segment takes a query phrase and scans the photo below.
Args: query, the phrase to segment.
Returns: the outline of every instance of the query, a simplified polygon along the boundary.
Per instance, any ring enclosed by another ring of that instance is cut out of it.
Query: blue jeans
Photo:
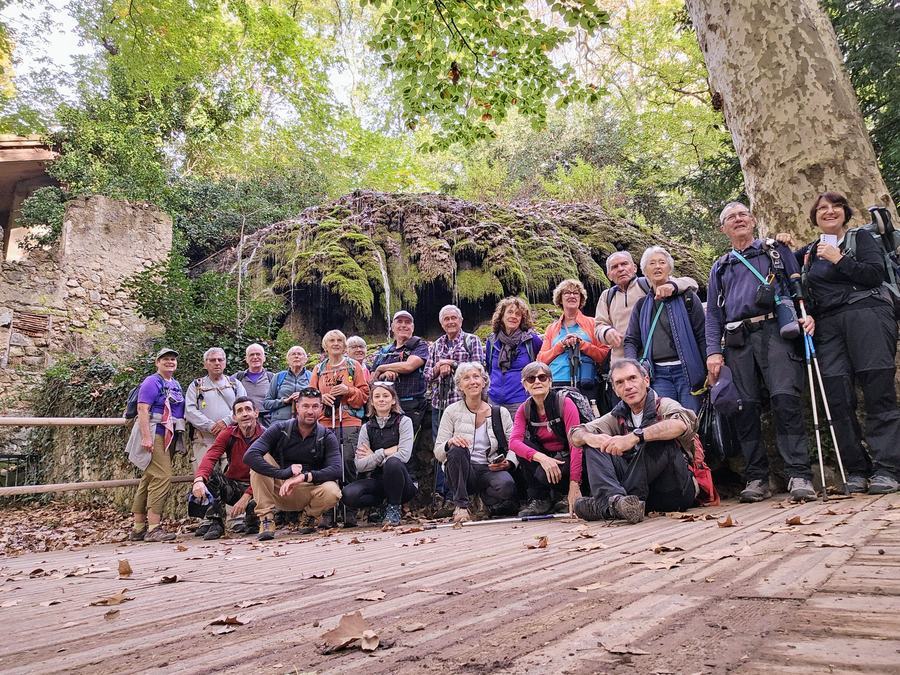
[[[692,395],[690,384],[685,375],[681,364],[669,366],[654,364],[651,386],[658,395],[678,401],[682,406],[695,412],[699,412],[701,404],[700,398]]]

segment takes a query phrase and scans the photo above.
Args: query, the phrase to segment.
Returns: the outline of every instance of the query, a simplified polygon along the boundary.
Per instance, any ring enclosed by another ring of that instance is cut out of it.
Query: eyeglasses
[[[544,373],[539,374],[530,376],[523,377],[523,381],[529,384],[533,384],[536,382],[546,382],[550,380],[550,377]]]
[[[835,211],[844,209],[844,206],[840,204],[826,204],[828,205],[823,205],[816,208],[816,212],[820,213],[827,212],[833,210]]]
[[[580,290],[574,289],[570,289],[562,292],[562,295],[569,295],[580,296],[581,294]]]

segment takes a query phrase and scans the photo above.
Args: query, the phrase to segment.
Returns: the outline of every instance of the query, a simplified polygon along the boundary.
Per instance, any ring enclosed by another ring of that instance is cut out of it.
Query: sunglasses
[[[550,380],[550,377],[544,373],[539,374],[525,377],[523,381],[529,384],[533,384],[536,382],[546,382]]]
[[[321,392],[317,389],[312,387],[309,387],[299,390],[299,398],[321,398]]]
[[[395,382],[390,380],[378,380],[371,383],[371,386],[378,386],[389,387],[393,388],[395,386]]]

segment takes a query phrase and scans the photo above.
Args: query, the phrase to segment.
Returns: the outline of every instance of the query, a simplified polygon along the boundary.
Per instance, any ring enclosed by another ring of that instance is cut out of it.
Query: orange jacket
[[[366,379],[364,367],[358,362],[346,356],[339,366],[332,368],[326,362],[324,366],[314,366],[310,381],[310,386],[318,389],[323,393],[329,393],[332,387],[340,383],[346,384],[350,391],[342,399],[342,416],[341,425],[347,427],[356,427],[361,425],[361,419],[351,413],[350,408],[363,408],[368,400],[369,392],[369,385]],[[326,410],[320,418],[319,423],[328,428],[332,427],[331,415],[326,405]],[[352,366],[354,372],[351,380],[348,364]]]
[[[590,342],[584,342],[581,351],[599,365],[607,358],[610,351],[609,347],[599,341],[595,334],[595,324],[594,319],[588,317],[579,311],[576,317],[576,322],[579,326],[590,338]],[[542,346],[537,356],[537,360],[548,365],[564,352],[564,347],[562,341],[553,346],[553,341],[562,329],[563,316],[558,320],[553,322],[546,330]]]

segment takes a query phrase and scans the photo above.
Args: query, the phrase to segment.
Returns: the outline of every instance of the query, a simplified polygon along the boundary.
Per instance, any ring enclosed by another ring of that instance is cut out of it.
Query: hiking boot
[[[525,507],[518,512],[518,517],[525,517],[549,514],[553,508],[553,502],[548,499],[532,499]]]
[[[224,533],[224,528],[221,521],[216,520],[211,522],[206,534],[202,537],[205,541],[214,540],[222,537]]]
[[[211,526],[211,521],[205,521],[200,524],[200,526],[195,530],[194,535],[197,537],[204,537],[210,528]]]
[[[384,515],[379,508],[371,508],[368,510],[367,521],[370,524],[381,524],[384,520]]]
[[[167,533],[161,526],[157,526],[149,531],[143,539],[146,542],[152,542],[156,543],[161,542],[166,542],[175,540],[176,536],[174,533]]]
[[[610,498],[610,511],[615,518],[627,521],[631,524],[635,524],[644,520],[645,503],[634,495],[627,495]]]
[[[402,513],[400,505],[392,505],[388,504],[385,510],[384,517],[384,523],[391,526],[398,526],[401,521]]]
[[[809,501],[813,501],[818,497],[812,483],[810,480],[802,477],[794,477],[789,480],[788,489],[792,500],[802,502]]]
[[[358,525],[357,513],[357,509],[346,509],[344,516],[344,520],[343,525],[344,528],[352,528]]]
[[[275,539],[275,531],[276,529],[274,521],[268,517],[262,519],[260,526],[260,532],[258,536],[258,541],[267,541]]]
[[[604,510],[601,508],[599,500],[592,497],[581,497],[576,500],[574,510],[577,517],[587,521],[605,520]]]
[[[255,534],[259,533],[260,529],[260,524],[259,520],[248,521],[250,522],[245,521],[244,527],[243,534],[248,535]]]
[[[454,523],[461,523],[468,522],[472,520],[470,513],[468,509],[463,507],[455,507],[452,518]]]
[[[133,528],[130,532],[128,536],[128,541],[144,541],[147,533],[147,528],[145,527],[138,530]]]
[[[868,478],[864,475],[858,474],[851,474],[848,478],[846,483],[849,493],[866,493],[869,486]]]
[[[305,535],[315,533],[318,528],[323,528],[322,524],[325,520],[326,516],[330,516],[332,527],[333,525],[333,511],[328,511],[322,516],[321,523],[315,516],[305,515],[299,525],[297,530],[298,534]]]
[[[335,527],[335,518],[333,509],[329,509],[329,510],[323,513],[320,520],[318,522],[318,529],[330,529]]]
[[[868,487],[868,494],[873,495],[887,494],[895,492],[900,488],[900,484],[890,475],[883,473],[877,473],[870,479]]]
[[[230,531],[235,534],[244,534],[246,531],[246,524],[244,519],[240,519],[232,522],[230,527]]]
[[[553,513],[569,513],[569,506],[567,498],[564,498],[559,500],[554,504],[553,509]]]
[[[771,492],[768,485],[768,480],[750,480],[744,489],[740,494],[740,502],[747,503],[753,503],[762,501],[771,497]]]

